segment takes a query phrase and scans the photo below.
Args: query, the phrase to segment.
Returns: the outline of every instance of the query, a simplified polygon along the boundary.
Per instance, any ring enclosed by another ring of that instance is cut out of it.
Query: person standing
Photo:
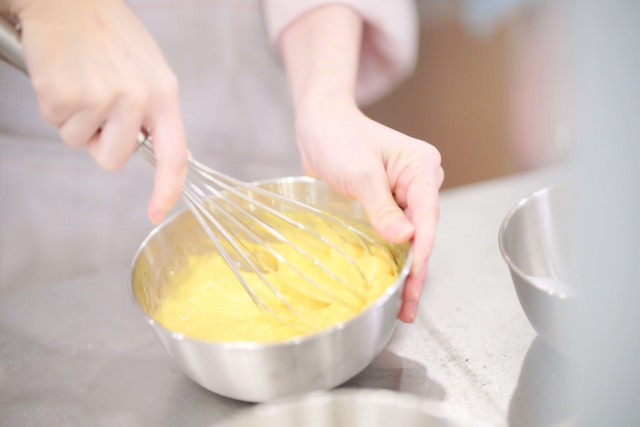
[[[397,244],[413,238],[416,256],[405,290],[400,320],[414,321],[438,219],[438,190],[444,178],[437,149],[425,142],[408,137],[367,118],[357,106],[384,95],[412,72],[416,54],[417,16],[411,0],[352,0],[336,2],[317,0],[239,0],[231,1],[101,0],[0,0],[0,11],[11,13],[21,21],[23,44],[30,82],[4,64],[0,68],[0,275],[2,287],[44,283],[95,270],[126,264],[149,228],[143,216],[145,195],[154,187],[145,211],[154,224],[162,220],[178,199],[186,171],[187,146],[202,162],[246,180],[296,174],[299,169],[294,147],[298,147],[303,172],[321,178],[337,191],[361,202],[375,229],[384,238]],[[158,163],[152,184],[149,170],[135,156],[128,163],[141,125],[151,129]],[[55,142],[60,139],[70,147],[83,147],[102,169],[119,171],[110,174],[92,166],[89,157]]]

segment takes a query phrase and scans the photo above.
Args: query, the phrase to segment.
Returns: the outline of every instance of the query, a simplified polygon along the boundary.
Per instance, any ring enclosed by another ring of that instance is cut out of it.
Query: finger
[[[428,263],[424,263],[418,271],[410,274],[406,279],[402,297],[405,302],[409,302],[418,303],[425,283],[428,271]]]
[[[426,175],[422,174],[416,177],[405,187],[407,207],[404,212],[416,227],[413,244],[414,252],[414,261],[403,291],[403,304],[398,318],[407,324],[414,321],[416,316],[420,298],[428,272],[428,262],[433,248],[437,223],[439,219],[439,196],[438,191],[444,176],[441,166],[435,173]]]
[[[68,146],[76,148],[87,145],[89,141],[98,131],[101,124],[104,120],[104,115],[107,110],[94,108],[85,108],[69,117],[66,121],[62,123],[58,129],[61,138]]]
[[[397,244],[405,242],[411,238],[415,231],[415,227],[409,220],[393,198],[384,170],[382,170],[366,178],[357,186],[357,193],[353,195],[362,205],[365,210],[374,229],[383,239]]]
[[[439,201],[437,177],[429,177],[422,175],[413,179],[408,187],[407,194],[407,202],[413,224],[417,227],[414,237],[414,261],[411,272],[416,278],[416,280],[423,280],[423,276],[426,277],[426,265],[431,254],[435,238],[435,234],[437,223],[439,219]]]
[[[114,170],[123,166],[135,148],[137,141],[137,136],[141,126],[142,118],[142,107],[141,103],[133,103],[129,100],[121,100],[108,116],[105,123],[97,137],[92,139],[87,145],[87,150],[100,166],[107,170]]]
[[[418,304],[409,302],[403,302],[398,318],[405,323],[413,323],[415,319],[417,314]]]
[[[46,123],[54,127],[58,127],[72,116],[78,108],[80,98],[80,92],[77,87],[71,85],[66,82],[52,81],[48,75],[47,76],[38,78],[33,76],[31,81],[34,89],[38,97],[38,104],[41,116]]]
[[[428,263],[425,263],[419,271],[415,273],[410,273],[406,279],[402,297],[403,303],[399,316],[400,320],[406,323],[410,323],[414,321],[422,292],[425,282],[428,270]]]
[[[165,110],[149,120],[148,124],[153,138],[153,145],[156,159],[154,187],[148,206],[148,215],[151,221],[157,224],[163,220],[169,210],[178,200],[186,177],[187,157],[186,139],[181,118],[177,110]]]

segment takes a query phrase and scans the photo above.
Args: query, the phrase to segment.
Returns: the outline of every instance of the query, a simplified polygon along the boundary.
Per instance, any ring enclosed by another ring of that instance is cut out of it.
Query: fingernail
[[[415,321],[415,319],[417,315],[418,303],[408,303],[408,308],[410,319],[411,317],[411,322]]]
[[[404,221],[400,226],[396,234],[396,237],[397,241],[404,241],[408,240],[408,239],[415,230],[415,228],[412,224],[407,221]]]
[[[419,301],[422,291],[424,284],[424,280],[419,280],[421,281],[418,281],[416,286],[412,293],[412,298],[414,301],[419,302]]]
[[[164,219],[165,213],[161,211],[157,211],[153,213],[150,218],[153,224],[157,225]]]

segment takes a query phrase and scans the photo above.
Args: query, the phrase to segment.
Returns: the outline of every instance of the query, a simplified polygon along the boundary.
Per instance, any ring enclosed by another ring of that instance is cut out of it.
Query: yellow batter
[[[292,323],[295,327],[287,326],[272,315],[263,313],[258,309],[224,260],[217,252],[204,255],[189,256],[188,265],[173,272],[154,316],[155,320],[167,328],[197,339],[209,341],[278,341],[326,327],[348,319],[364,309],[381,295],[397,278],[397,267],[386,248],[370,245],[368,250],[362,246],[334,238],[330,239],[354,260],[364,275],[364,279],[353,266],[339,251],[318,242],[298,230],[281,231],[284,235],[345,282],[340,283],[321,270],[285,243],[271,243],[271,247],[283,256],[288,265],[263,248],[244,242],[261,262],[264,276],[301,316],[296,316],[281,302],[256,274],[242,271],[243,276],[256,293],[280,318]],[[305,274],[323,289],[331,293],[331,297],[314,287],[296,273],[292,266]],[[337,235],[323,224],[313,227],[324,235]]]

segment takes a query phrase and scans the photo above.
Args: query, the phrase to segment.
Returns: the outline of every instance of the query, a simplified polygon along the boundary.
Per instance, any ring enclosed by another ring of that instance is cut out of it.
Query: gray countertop
[[[345,386],[385,388],[404,391],[441,401],[457,416],[502,426],[532,426],[553,421],[562,410],[552,410],[567,363],[537,338],[520,307],[508,271],[498,249],[497,236],[500,223],[510,208],[529,193],[559,179],[559,171],[540,171],[495,180],[442,192],[441,217],[436,244],[417,320],[413,325],[399,324],[388,345],[373,363]],[[177,369],[134,307],[127,290],[128,269],[78,277],[63,283],[31,286],[0,292],[0,425],[5,426],[95,426],[207,426],[249,405],[216,395],[195,384]]]

